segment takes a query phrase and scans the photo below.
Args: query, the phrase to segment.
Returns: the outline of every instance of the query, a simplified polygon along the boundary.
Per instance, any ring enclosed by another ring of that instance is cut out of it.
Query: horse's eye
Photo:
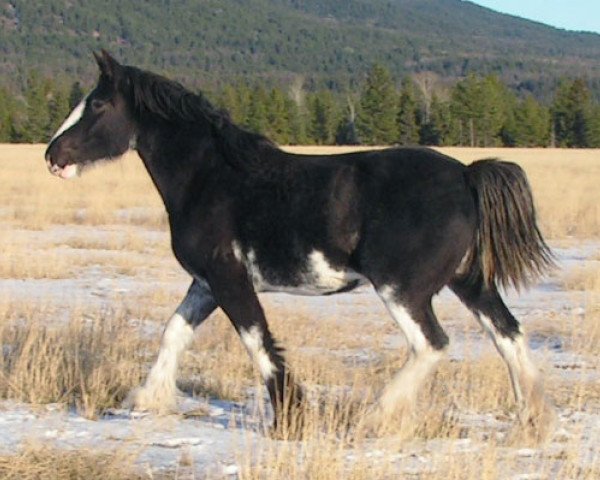
[[[96,111],[101,110],[104,106],[105,104],[106,103],[101,100],[95,99],[91,102],[92,109]]]

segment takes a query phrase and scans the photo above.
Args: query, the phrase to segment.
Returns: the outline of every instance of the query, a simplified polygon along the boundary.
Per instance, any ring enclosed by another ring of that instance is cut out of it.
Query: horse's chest
[[[244,264],[256,291],[263,292],[283,292],[301,295],[320,295],[350,290],[361,284],[365,283],[366,279],[348,267],[333,266],[320,251],[314,250],[305,256],[287,261],[281,259],[277,262],[265,259],[265,255],[258,255],[251,249],[244,253],[238,244],[234,241],[233,248],[235,258]]]

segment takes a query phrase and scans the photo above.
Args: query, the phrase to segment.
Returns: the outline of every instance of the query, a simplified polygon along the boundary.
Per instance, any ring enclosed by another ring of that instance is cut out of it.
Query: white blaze
[[[63,133],[77,123],[81,118],[83,114],[85,107],[87,96],[82,99],[82,100],[73,110],[66,119],[53,136],[49,143],[50,144]]]

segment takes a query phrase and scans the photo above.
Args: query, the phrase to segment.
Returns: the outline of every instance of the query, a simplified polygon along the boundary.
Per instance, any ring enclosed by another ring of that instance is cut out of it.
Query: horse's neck
[[[192,183],[202,169],[206,167],[208,160],[204,154],[205,148],[196,148],[193,155],[189,155],[189,149],[184,145],[179,144],[175,138],[150,132],[139,136],[137,150],[170,215],[180,208]],[[211,145],[207,140],[206,146]]]

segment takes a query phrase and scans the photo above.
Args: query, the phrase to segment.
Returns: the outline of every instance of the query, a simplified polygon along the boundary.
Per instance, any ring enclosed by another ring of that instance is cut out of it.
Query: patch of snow
[[[543,480],[547,478],[547,474],[537,473],[525,473],[521,474],[518,474],[512,477],[513,480]]]
[[[531,457],[535,456],[538,452],[537,450],[530,448],[521,448],[523,449],[519,449],[515,452],[517,456],[524,457]]]
[[[233,464],[231,465],[227,465],[223,467],[222,471],[223,475],[230,476],[237,475],[239,472],[239,468],[237,465]]]
[[[195,446],[200,445],[209,445],[213,443],[212,441],[205,439],[197,437],[184,437],[180,438],[173,438],[162,440],[156,441],[149,444],[156,446],[168,448],[178,448],[185,445]]]

